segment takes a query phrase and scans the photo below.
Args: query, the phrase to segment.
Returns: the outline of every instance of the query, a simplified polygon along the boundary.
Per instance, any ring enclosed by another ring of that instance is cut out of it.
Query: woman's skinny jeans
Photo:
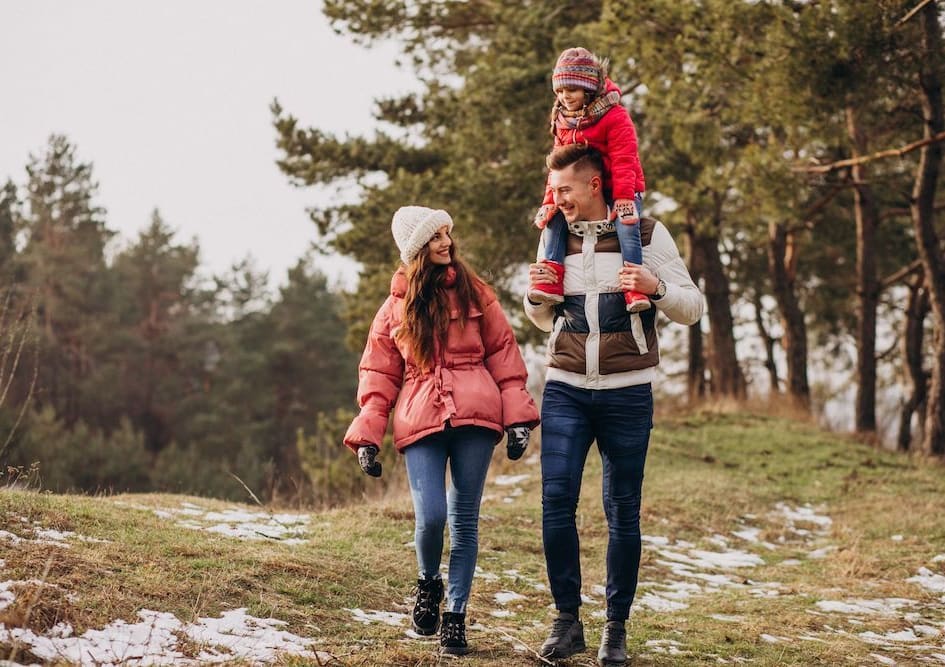
[[[465,426],[446,430],[426,437],[406,447],[404,453],[415,514],[415,544],[420,576],[424,578],[438,576],[442,555],[445,527],[448,520],[450,532],[450,547],[446,612],[465,613],[477,560],[479,510],[485,479],[498,436],[497,432],[474,426]],[[448,493],[446,487],[447,465],[450,473],[451,484]]]

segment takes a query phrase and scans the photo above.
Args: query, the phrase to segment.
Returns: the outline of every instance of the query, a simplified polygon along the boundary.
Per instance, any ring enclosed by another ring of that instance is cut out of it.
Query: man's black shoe
[[[554,621],[551,632],[540,649],[540,657],[547,659],[563,659],[585,650],[586,646],[582,624],[575,615],[561,612]]]
[[[461,613],[444,612],[441,633],[441,654],[459,656],[466,655],[469,651],[465,631],[465,614]]]
[[[600,667],[623,667],[626,663],[626,631],[624,623],[619,621],[608,621],[604,629],[601,640],[601,645],[598,652],[598,663]]]
[[[416,600],[412,616],[412,626],[415,632],[425,636],[434,635],[439,627],[440,615],[440,604],[443,598],[444,591],[443,580],[439,578],[418,578],[416,593]]]

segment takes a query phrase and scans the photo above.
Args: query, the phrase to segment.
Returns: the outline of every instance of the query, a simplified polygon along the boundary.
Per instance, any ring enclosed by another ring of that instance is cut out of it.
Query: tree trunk
[[[785,224],[772,222],[769,226],[769,268],[774,296],[778,304],[783,330],[782,345],[786,354],[787,377],[787,391],[790,398],[797,404],[806,409],[810,407],[810,392],[807,375],[807,354],[806,323],[794,287],[796,271],[794,267],[796,258],[793,253],[793,232],[789,232]]]
[[[704,340],[700,321],[688,327],[688,354],[687,387],[688,401],[690,405],[695,405],[705,397],[706,390],[705,381],[705,371]],[[702,268],[695,250],[695,243],[694,239],[695,227],[691,224],[686,227],[686,245],[685,252],[687,265],[694,283],[698,285],[702,277]]]
[[[920,276],[909,287],[910,291],[907,303],[905,329],[902,341],[902,347],[906,373],[906,398],[901,408],[897,447],[901,451],[909,451],[912,440],[911,425],[913,416],[918,410],[920,415],[926,399],[928,375],[923,368],[923,358],[922,351],[924,335],[924,321],[929,309],[928,293],[923,286],[924,278]]]
[[[856,334],[857,350],[855,416],[855,430],[863,432],[876,432],[876,315],[880,289],[876,268],[875,237],[879,219],[879,212],[871,189],[868,184],[868,170],[865,164],[853,165],[851,170],[854,186],[854,195],[856,230],[857,314]],[[847,131],[852,147],[852,157],[856,158],[868,153],[867,139],[858,123],[854,107],[848,103],[846,110]]]
[[[710,368],[712,379],[712,390],[715,395],[743,399],[746,395],[746,387],[745,380],[736,356],[733,318],[731,312],[729,282],[722,262],[717,234],[707,235],[697,230],[693,235],[693,251],[702,270],[710,327],[710,337],[712,348],[710,359]],[[720,221],[716,218],[715,229],[720,228]]]
[[[763,307],[761,301],[761,294],[756,290],[753,295],[752,302],[755,312],[755,321],[759,336],[762,340],[765,348],[766,355],[764,365],[768,372],[770,385],[770,395],[773,397],[780,393],[780,381],[774,355],[775,340],[769,333],[763,319]]]
[[[938,456],[945,456],[945,263],[935,228],[934,203],[943,151],[941,142],[932,142],[922,147],[912,194],[910,209],[919,255],[926,276],[934,333],[931,373],[929,382],[922,447],[923,451]],[[941,27],[938,20],[937,3],[929,2],[921,11],[923,29],[919,79],[919,91],[924,123],[924,138],[928,139],[945,130],[943,111],[941,82],[937,74],[941,70],[942,52]]]

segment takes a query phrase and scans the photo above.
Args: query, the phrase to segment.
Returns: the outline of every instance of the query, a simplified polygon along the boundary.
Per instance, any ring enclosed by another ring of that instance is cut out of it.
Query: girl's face
[[[555,91],[558,102],[569,111],[576,111],[582,108],[586,102],[587,93],[583,88],[571,87],[560,87]]]
[[[447,225],[442,225],[436,232],[427,245],[430,260],[433,264],[440,265],[448,265],[452,262],[451,253],[452,239],[450,238]]]

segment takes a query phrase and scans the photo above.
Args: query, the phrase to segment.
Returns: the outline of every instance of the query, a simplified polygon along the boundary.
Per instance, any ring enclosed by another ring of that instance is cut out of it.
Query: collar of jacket
[[[582,237],[588,235],[599,236],[616,231],[614,220],[604,219],[605,220],[587,221],[577,221],[568,223],[568,231],[572,234]]]
[[[405,296],[407,287],[406,267],[402,264],[394,274],[391,279],[390,294],[401,299]],[[456,281],[456,272],[455,268],[451,263],[446,269],[443,282],[443,286],[449,288],[454,286]]]

